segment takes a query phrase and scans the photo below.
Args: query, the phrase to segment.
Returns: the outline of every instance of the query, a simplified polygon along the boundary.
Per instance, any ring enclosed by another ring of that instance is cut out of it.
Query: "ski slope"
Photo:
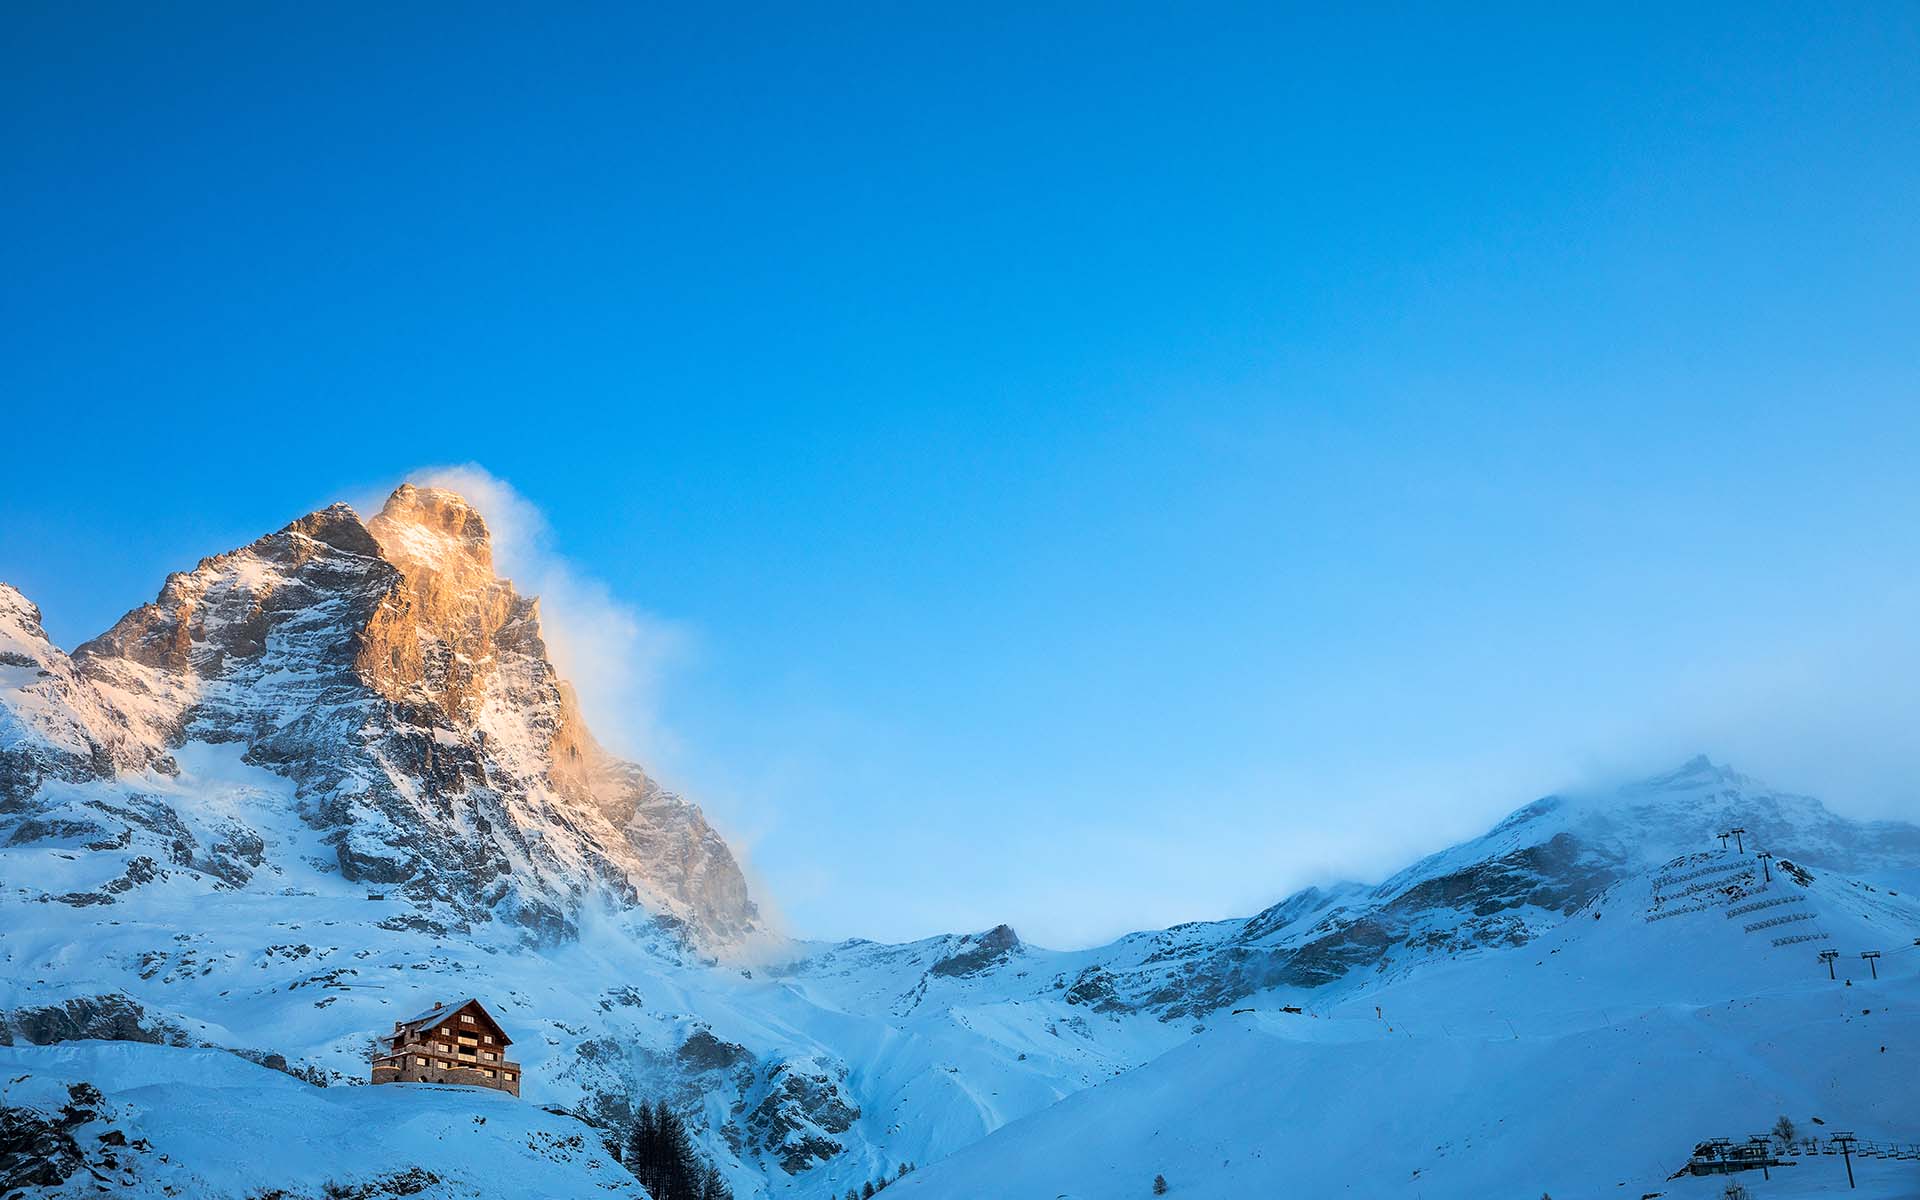
[[[1266,1004],[1228,1018],[1148,1064],[1021,1120],[896,1185],[903,1200],[993,1196],[1088,1200],[1145,1195],[1154,1176],[1165,1174],[1173,1196],[1719,1196],[1725,1180],[1673,1178],[1698,1140],[1765,1133],[1783,1113],[1809,1133],[1842,1128],[1874,1141],[1920,1142],[1920,908],[1908,897],[1831,875],[1741,888],[1752,857],[1714,851],[1621,881],[1555,932],[1532,944],[1435,965],[1375,985],[1358,985],[1294,1015]],[[1818,1154],[1765,1180],[1752,1171],[1739,1178],[1755,1197],[1827,1194],[1846,1185],[1841,1159]],[[1920,1196],[1920,1161],[1856,1160],[1861,1196]],[[1876,980],[1856,955],[1830,979],[1811,942],[1772,943],[1814,924],[1837,946],[1889,946]],[[1748,926],[1803,907],[1818,910],[1810,919],[1748,931]],[[1719,890],[1669,899],[1680,886],[1713,879]],[[1708,872],[1656,890],[1656,878]]]

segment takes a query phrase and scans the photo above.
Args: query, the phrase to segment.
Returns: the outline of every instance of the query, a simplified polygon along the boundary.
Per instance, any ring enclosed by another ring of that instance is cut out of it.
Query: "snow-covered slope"
[[[102,700],[65,654],[51,644],[42,628],[40,611],[12,586],[0,582],[0,804],[23,808],[43,780],[86,780],[153,765],[163,771],[170,769],[159,744],[136,733],[123,713]]]
[[[1630,1130],[1595,1137],[1624,1163],[1668,1163],[1673,1145],[1761,1119],[1733,1101],[1829,1105],[1834,1118],[1898,1136],[1900,1120],[1869,1092],[1840,1096],[1858,1047],[1823,1060],[1807,1046],[1832,1017],[1815,950],[1885,949],[1886,991],[1912,986],[1920,829],[1851,822],[1703,759],[1618,790],[1546,798],[1381,883],[1311,887],[1253,916],[1137,933],[1100,948],[1063,952],[1027,945],[1008,927],[899,945],[790,943],[765,931],[731,854],[694,807],[595,745],[540,642],[537,605],[495,574],[483,520],[455,494],[403,486],[370,522],[337,505],[168,580],[160,595],[69,656],[49,644],[30,603],[0,586],[0,1044],[29,1049],[103,1038],[283,1058],[299,1078],[361,1095],[374,1037],[437,999],[479,995],[514,1037],[528,1105],[562,1105],[617,1136],[636,1102],[661,1096],[680,1109],[741,1196],[835,1197],[915,1161],[917,1189],[1069,1182],[1032,1161],[1050,1144],[1106,1145],[1064,1121],[1112,1127],[1110,1192],[1080,1176],[1075,1195],[1137,1194],[1156,1137],[1187,1147],[1154,1167],[1201,1196],[1262,1180],[1256,1160],[1294,1155],[1293,1124],[1344,1146],[1356,1110],[1472,1143],[1477,1174],[1442,1171],[1423,1150],[1380,1158],[1446,1196],[1535,1178],[1493,1131],[1579,1116],[1533,1096],[1531,1076],[1558,1061],[1611,1102],[1663,1103],[1664,1075],[1610,1071],[1606,1056],[1626,1051],[1705,1065],[1698,1119],[1655,1146]],[[1394,1097],[1425,1095],[1449,1071],[1513,1103],[1425,1112]],[[1541,1174],[1539,1186],[1579,1194],[1590,1160],[1568,1157],[1571,1174]],[[1841,1022],[1905,1028],[1892,1002]],[[1778,1051],[1805,1067],[1756,1076],[1754,1062]],[[1746,1020],[1757,1048],[1706,1038]]]
[[[900,1183],[901,1197],[1120,1197],[1144,1195],[1156,1174],[1168,1178],[1171,1195],[1718,1196],[1722,1184],[1670,1179],[1701,1140],[1766,1133],[1783,1113],[1809,1133],[1847,1128],[1869,1142],[1920,1142],[1920,902],[1836,874],[1779,872],[1769,884],[1755,858],[1717,849],[1623,877],[1532,943],[1430,964],[1421,970],[1310,994],[1298,1013],[1267,1003],[1230,1016],[1151,1063],[1016,1123]],[[1743,1180],[1757,1196],[1825,1194],[1846,1186],[1840,1161],[1813,1154],[1769,1180]],[[1871,1196],[1920,1195],[1920,1162],[1871,1158],[1859,1170]],[[1838,979],[1830,979],[1815,951],[1844,946]],[[1878,979],[1857,953],[1884,947]]]
[[[39,1148],[32,1161],[0,1161],[0,1194],[71,1197],[107,1194],[156,1200],[181,1197],[235,1196],[359,1200],[403,1196],[439,1200],[646,1200],[646,1192],[602,1146],[597,1132],[577,1120],[480,1089],[435,1087],[324,1089],[223,1052],[115,1042],[83,1042],[52,1047],[0,1048],[0,1127],[7,1150],[30,1144]]]
[[[529,1103],[567,1105],[618,1131],[636,1098],[666,1097],[689,1114],[742,1194],[836,1195],[904,1162],[940,1158],[1006,1122],[1161,1052],[1186,1034],[1146,1014],[1086,1018],[1062,1000],[1007,993],[1031,981],[934,972],[994,938],[945,938],[891,951],[842,946],[824,953],[859,969],[846,977],[817,967],[801,945],[772,967],[720,959],[609,904],[581,909],[574,937],[529,948],[516,928],[488,922],[460,932],[421,927],[404,901],[341,876],[325,836],[298,813],[292,781],[243,761],[239,745],[188,742],[177,749],[177,775],[139,780],[140,810],[168,812],[174,837],[212,854],[232,827],[253,831],[257,861],[233,878],[155,857],[140,839],[88,849],[86,827],[58,834],[65,812],[81,818],[132,802],[128,780],[42,785],[38,828],[16,842],[0,827],[0,1043],[112,1038],[226,1047],[258,1059],[280,1054],[301,1074],[338,1087],[364,1082],[375,1035],[437,999],[477,994],[510,1031]]]

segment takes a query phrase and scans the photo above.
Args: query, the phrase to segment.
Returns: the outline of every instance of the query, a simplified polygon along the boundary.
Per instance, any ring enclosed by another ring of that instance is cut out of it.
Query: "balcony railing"
[[[492,1078],[500,1078],[503,1073],[511,1073],[515,1078],[509,1082],[518,1082],[521,1075],[521,1066],[517,1061],[504,1060],[482,1064],[477,1062],[461,1061],[451,1066],[444,1065],[439,1061],[430,1061],[424,1065],[412,1063],[412,1059],[419,1056],[409,1052],[394,1054],[376,1055],[370,1060],[374,1068],[389,1067],[398,1070],[410,1069],[465,1070],[479,1073],[491,1070],[496,1073]]]

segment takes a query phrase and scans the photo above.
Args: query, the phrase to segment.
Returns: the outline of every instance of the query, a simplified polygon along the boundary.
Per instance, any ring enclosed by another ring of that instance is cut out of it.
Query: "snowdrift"
[[[431,1200],[646,1200],[646,1192],[604,1150],[596,1133],[581,1122],[482,1088],[415,1086],[321,1088],[221,1051],[114,1042],[81,1042],[45,1047],[0,1047],[0,1120],[13,1140],[33,1136],[54,1149],[42,1157],[40,1178],[12,1182],[32,1185],[33,1196],[97,1195],[103,1190],[131,1198],[164,1197],[359,1200],[405,1195]]]

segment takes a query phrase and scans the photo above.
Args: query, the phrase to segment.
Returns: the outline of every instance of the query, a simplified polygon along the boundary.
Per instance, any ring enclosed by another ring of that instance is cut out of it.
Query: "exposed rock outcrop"
[[[72,1132],[96,1118],[103,1098],[97,1089],[83,1082],[69,1088],[70,1101],[56,1114],[24,1106],[0,1107],[0,1195],[10,1196],[27,1194],[16,1189],[50,1189],[59,1187],[77,1172],[88,1166],[87,1155]]]
[[[142,1043],[184,1045],[189,1041],[184,1031],[168,1020],[150,1017],[142,1005],[120,994],[105,994],[89,997],[74,997],[56,1005],[22,1007],[0,1013],[0,1045],[26,1044],[43,1045],[82,1040],[133,1041]]]
[[[966,937],[956,949],[933,964],[929,969],[930,974],[938,976],[961,977],[977,974],[1001,963],[1021,949],[1020,939],[1010,927],[1002,923],[987,932]]]
[[[42,782],[50,779],[79,782],[147,768],[173,769],[162,748],[135,731],[125,713],[99,696],[68,656],[51,644],[43,628],[40,611],[12,586],[0,582],[0,815],[23,808]]]
[[[860,1110],[845,1089],[845,1066],[833,1068],[801,1058],[778,1063],[767,1077],[764,1093],[749,1115],[746,1123],[762,1149],[775,1159],[788,1174],[798,1174],[839,1153],[845,1146],[835,1135],[846,1133],[860,1116]]]

